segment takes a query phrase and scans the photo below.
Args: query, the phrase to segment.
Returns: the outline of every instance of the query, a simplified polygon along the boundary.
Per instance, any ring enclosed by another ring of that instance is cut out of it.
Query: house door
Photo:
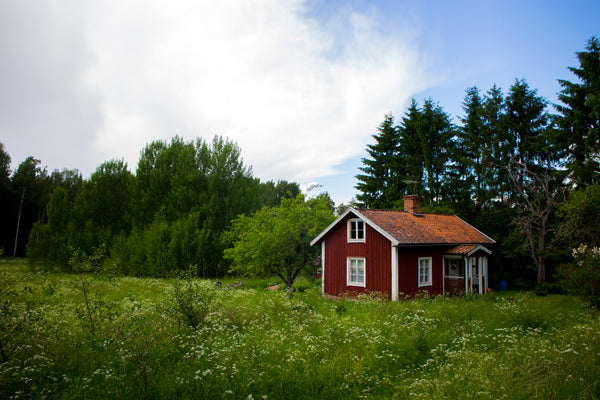
[[[445,293],[452,294],[457,294],[464,293],[465,287],[464,278],[464,271],[463,262],[462,258],[444,258],[444,287]]]

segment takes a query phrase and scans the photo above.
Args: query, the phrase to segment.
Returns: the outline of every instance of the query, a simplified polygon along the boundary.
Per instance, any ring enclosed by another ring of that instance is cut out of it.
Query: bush
[[[565,264],[560,266],[557,273],[559,278],[564,282],[569,291],[573,294],[581,297],[585,302],[594,307],[600,309],[600,248],[596,247],[589,247],[586,245],[582,245],[573,250],[574,263]]]
[[[293,289],[294,291],[302,293],[314,287],[314,285],[308,282],[294,282],[293,287]]]
[[[203,324],[210,311],[211,304],[215,296],[214,288],[202,286],[200,282],[192,280],[188,277],[182,285],[182,280],[176,280],[173,285],[173,293],[171,310],[173,314],[180,323],[192,329],[195,329]]]

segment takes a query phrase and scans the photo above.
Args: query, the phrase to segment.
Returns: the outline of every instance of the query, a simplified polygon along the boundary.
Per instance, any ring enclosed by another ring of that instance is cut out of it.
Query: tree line
[[[100,250],[118,273],[129,275],[164,276],[176,270],[188,269],[193,264],[199,276],[212,277],[228,273],[229,263],[223,259],[223,250],[229,245],[223,236],[232,221],[240,215],[250,215],[263,207],[277,207],[282,200],[300,195],[300,185],[286,180],[261,182],[242,161],[240,148],[234,143],[217,136],[210,142],[200,139],[188,143],[177,136],[170,141],[153,141],[142,150],[135,173],[131,172],[124,160],[113,160],[102,163],[85,181],[77,170],[47,171],[38,159],[29,156],[11,175],[9,154],[0,142],[1,243],[5,255],[26,256],[33,265],[69,271],[71,258],[75,252],[89,255]]]
[[[368,157],[362,159],[361,173],[357,175],[358,203],[368,208],[401,209],[403,194],[418,194],[423,197],[425,210],[454,213],[464,218],[497,240],[494,270],[497,278],[521,278],[526,282],[537,279],[540,284],[546,280],[548,262],[551,270],[566,259],[569,250],[581,244],[600,245],[597,225],[600,220],[598,189],[600,184],[600,41],[592,36],[585,50],[577,53],[580,66],[568,68],[577,77],[576,81],[560,80],[559,105],[552,105],[558,113],[551,113],[548,101],[536,93],[524,79],[516,79],[506,94],[495,85],[484,93],[477,87],[468,87],[462,104],[463,114],[456,125],[440,105],[427,98],[421,107],[414,99],[406,112],[397,122],[392,114],[386,115],[374,137],[374,143],[367,146]]]
[[[223,276],[230,271],[279,274],[289,287],[300,270],[316,253],[308,244],[312,236],[333,219],[334,205],[326,193],[307,201],[301,194],[297,182],[261,182],[243,162],[239,146],[218,136],[211,141],[200,139],[186,143],[182,138],[152,142],[143,149],[134,173],[123,160],[104,161],[86,181],[76,169],[48,172],[37,158],[29,157],[12,173],[9,153],[0,145],[0,255],[27,256],[32,265],[70,271],[73,257],[94,254],[103,257],[114,271],[126,275],[164,276],[190,267],[201,277]],[[523,80],[517,79],[505,94],[495,85],[483,94],[477,87],[468,88],[463,103],[464,114],[456,125],[440,105],[427,98],[421,107],[414,99],[398,123],[391,114],[384,116],[357,177],[358,205],[370,208],[401,209],[403,194],[419,194],[424,198],[423,212],[455,213],[497,240],[491,273],[493,279],[507,279],[518,288],[553,277],[555,268],[568,259],[571,249],[589,245],[592,250],[600,245],[599,218],[600,206],[600,41],[592,36],[585,51],[576,53],[581,66],[570,68],[578,81],[558,80],[562,88],[555,114],[549,112],[550,104]],[[269,234],[271,257],[254,251],[261,246],[256,240]],[[587,255],[585,248],[577,256]]]

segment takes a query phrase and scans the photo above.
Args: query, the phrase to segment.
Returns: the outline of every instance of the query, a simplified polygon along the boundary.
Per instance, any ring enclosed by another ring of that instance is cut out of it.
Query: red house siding
[[[325,278],[324,293],[331,295],[339,295],[345,293],[362,293],[366,291],[377,291],[391,296],[391,242],[365,223],[365,243],[347,243],[347,221],[350,217],[338,224],[327,236],[325,243]],[[348,257],[358,257],[365,258],[365,287],[347,286],[347,261]]]
[[[409,248],[398,247],[398,261],[399,277],[398,287],[399,293],[412,296],[418,292],[427,291],[431,294],[443,294],[443,260],[439,249],[427,247]],[[418,284],[418,259],[422,257],[432,257],[432,285],[419,287]]]

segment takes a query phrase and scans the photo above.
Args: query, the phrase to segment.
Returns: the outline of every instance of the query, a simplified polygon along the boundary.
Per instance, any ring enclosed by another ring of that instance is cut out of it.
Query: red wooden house
[[[339,295],[344,293],[381,292],[396,300],[402,295],[412,295],[425,290],[430,294],[457,293],[486,293],[488,286],[488,256],[491,252],[485,245],[494,244],[495,241],[456,216],[420,213],[420,198],[416,196],[404,196],[405,211],[370,210],[350,208],[313,240],[312,245],[321,245],[322,294]]]

